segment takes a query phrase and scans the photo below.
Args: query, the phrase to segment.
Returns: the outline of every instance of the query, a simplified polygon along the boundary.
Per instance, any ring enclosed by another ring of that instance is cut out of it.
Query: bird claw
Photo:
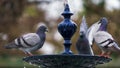
[[[28,56],[33,56],[33,54],[28,54]]]
[[[24,53],[28,56],[33,56],[33,54],[29,52]]]
[[[108,55],[104,55],[102,54],[98,56],[109,58],[111,57]]]
[[[103,57],[110,58],[110,56],[108,55],[103,55],[105,56]]]

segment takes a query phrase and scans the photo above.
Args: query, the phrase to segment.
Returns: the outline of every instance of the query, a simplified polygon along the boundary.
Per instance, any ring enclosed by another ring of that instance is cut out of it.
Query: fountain
[[[33,64],[35,64],[41,67],[42,68],[95,68],[95,66],[99,64],[103,64],[111,61],[112,59],[105,57],[98,56],[84,55],[74,55],[70,49],[71,44],[71,40],[70,42],[72,36],[75,32],[77,27],[75,23],[74,22],[70,20],[71,15],[72,15],[74,14],[70,12],[69,6],[67,3],[65,6],[64,12],[61,14],[64,16],[64,20],[58,25],[58,29],[59,33],[63,36],[64,40],[64,47],[65,49],[63,53],[62,54],[54,55],[39,55],[31,56],[23,58],[23,61]]]

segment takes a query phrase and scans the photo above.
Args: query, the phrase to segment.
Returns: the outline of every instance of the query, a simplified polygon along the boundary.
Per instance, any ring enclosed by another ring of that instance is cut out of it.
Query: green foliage
[[[103,12],[104,14],[105,8],[105,0],[100,1],[100,3],[96,4],[93,3],[92,0],[83,0],[84,13],[85,11],[87,15],[97,14],[98,15],[99,13],[99,16],[104,15]],[[102,10],[102,11],[101,12],[101,10]]]
[[[38,16],[38,11],[36,10],[36,6],[27,6],[24,11],[24,14],[28,14],[26,15],[31,16],[33,17]]]
[[[23,67],[30,68],[40,68],[38,66],[34,66],[27,63],[23,61],[22,62],[23,57],[15,56],[11,56],[7,57],[0,57],[0,68],[25,68]]]

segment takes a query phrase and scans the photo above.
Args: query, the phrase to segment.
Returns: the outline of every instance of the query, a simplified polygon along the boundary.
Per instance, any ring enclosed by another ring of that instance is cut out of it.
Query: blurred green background
[[[63,46],[63,39],[57,30],[57,25],[63,20],[63,16],[62,18],[61,14],[63,12],[64,6],[64,0],[0,0],[0,68],[22,68],[25,66],[28,68],[32,67],[33,68],[38,68],[35,66],[33,66],[26,63],[22,61],[22,58],[26,56],[22,51],[14,49],[10,50],[4,49],[3,46],[8,43],[12,41],[17,37],[23,34],[36,31],[36,27],[41,23],[43,23],[47,25],[49,29],[49,31],[47,34],[47,38],[43,48],[36,52],[33,53],[36,54],[58,54],[62,52],[64,47]],[[79,26],[83,15],[85,15],[89,26],[98,21],[101,17],[105,17],[107,18],[109,22],[108,27],[108,32],[114,37],[116,41],[120,44],[120,0],[68,0],[71,10],[74,14],[72,18],[72,19],[78,26],[77,32],[76,32],[72,38],[72,43],[71,50],[76,54],[77,54],[76,47],[75,49],[75,44],[79,35]],[[101,65],[98,65],[97,68],[105,68],[120,67],[120,55],[112,52],[111,57],[113,60],[109,63]],[[93,48],[95,55],[97,55],[101,53],[100,49],[94,44]]]

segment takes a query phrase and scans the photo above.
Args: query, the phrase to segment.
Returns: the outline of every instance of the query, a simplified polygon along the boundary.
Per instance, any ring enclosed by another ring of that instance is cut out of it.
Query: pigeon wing
[[[22,36],[25,38],[25,39],[27,43],[31,45],[31,46],[32,47],[28,46],[25,48],[20,48],[20,50],[22,50],[26,52],[28,52],[35,51],[38,47],[38,45],[40,49],[41,39],[38,35],[39,34],[33,33],[31,33],[27,35]],[[24,45],[26,46],[25,43]]]
[[[91,26],[90,27],[87,31],[86,36],[89,42],[89,46],[90,44],[92,47],[93,41],[93,36],[97,31],[99,28],[101,24],[100,22],[99,24],[99,21],[95,23]]]
[[[82,32],[86,33],[88,28],[86,21],[85,16],[83,16],[82,21],[80,27],[80,32]]]
[[[40,39],[38,35],[39,34],[33,33],[29,33],[22,36],[22,41],[21,41],[23,46],[26,47],[33,47],[37,44],[39,43]]]
[[[98,31],[97,33],[95,33],[95,35],[94,35],[94,40],[95,40],[95,42],[100,46],[104,47],[104,46],[108,45],[108,46],[111,46],[114,45],[114,43],[109,44],[109,38],[110,40],[114,40],[113,37],[108,32],[105,31]],[[109,45],[108,44],[109,44]]]
[[[94,37],[95,39],[95,41],[99,47],[101,47],[103,51],[108,49],[104,49],[106,48],[109,48],[109,50],[114,51],[120,53],[120,48],[118,44],[113,38],[111,35],[112,34],[107,33],[109,32],[104,31],[100,31],[96,33]]]

